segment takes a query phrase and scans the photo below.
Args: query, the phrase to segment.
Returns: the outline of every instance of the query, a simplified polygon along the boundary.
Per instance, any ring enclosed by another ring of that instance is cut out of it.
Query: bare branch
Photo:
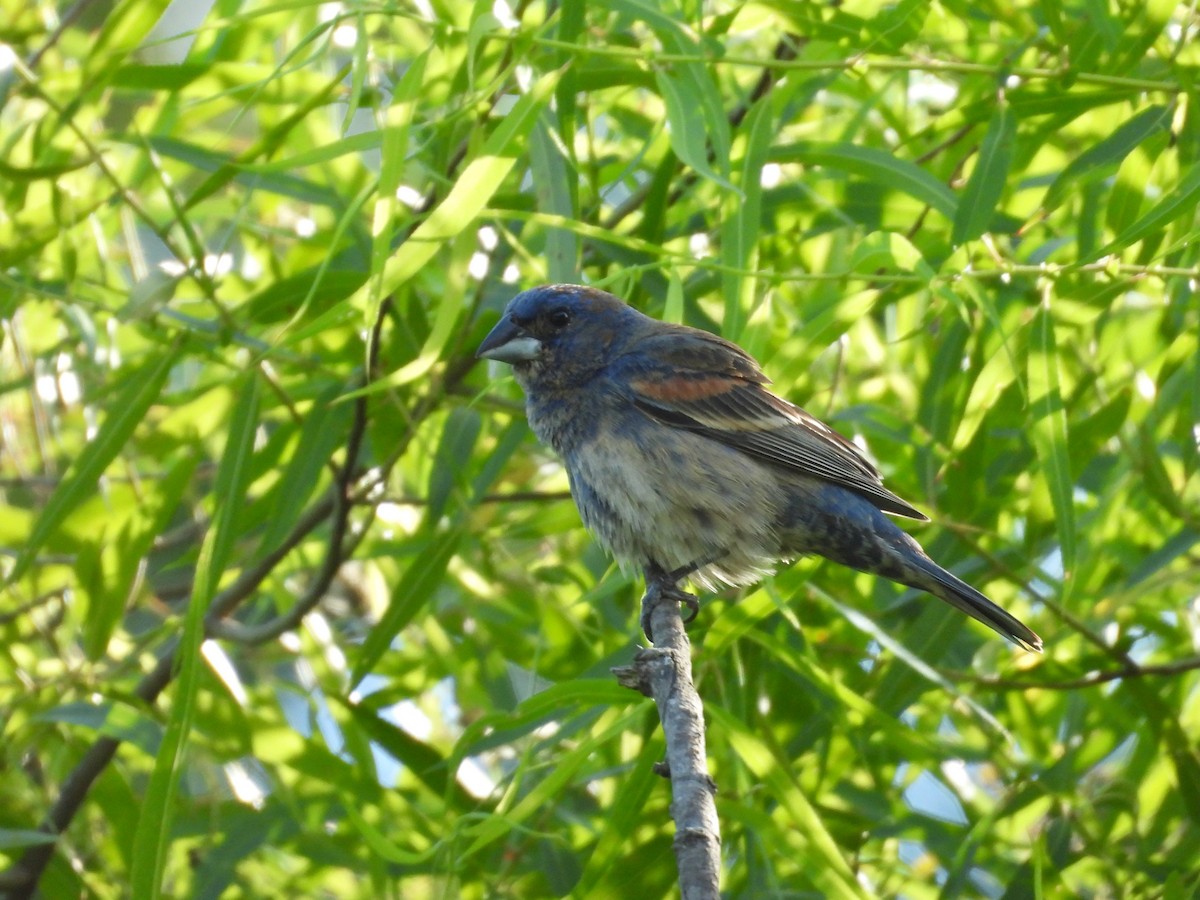
[[[658,709],[667,745],[666,774],[670,779],[672,788],[671,814],[676,824],[675,848],[682,900],[716,900],[719,896],[720,854],[720,833],[714,798],[716,787],[707,770],[703,707],[692,681],[690,643],[685,632],[679,606],[670,592],[665,592],[651,614],[652,631],[657,640],[654,647],[639,650],[632,665],[612,669],[619,683],[652,697]]]
[[[1115,669],[1095,671],[1076,678],[1061,680],[1018,679],[992,676],[978,676],[973,673],[958,671],[942,671],[951,680],[973,683],[981,687],[994,690],[1019,690],[1032,689],[1055,690],[1073,690],[1101,685],[1115,680],[1146,677],[1168,677],[1200,669],[1200,656],[1194,656],[1168,663],[1143,665],[1132,662]]]

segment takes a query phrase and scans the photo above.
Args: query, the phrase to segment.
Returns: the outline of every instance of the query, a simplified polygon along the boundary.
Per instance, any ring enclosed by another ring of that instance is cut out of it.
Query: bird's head
[[[478,348],[476,356],[510,363],[523,388],[535,387],[569,388],[585,383],[611,360],[630,333],[644,317],[616,297],[596,289],[577,285],[560,284],[533,288],[518,295],[509,302],[501,319]]]

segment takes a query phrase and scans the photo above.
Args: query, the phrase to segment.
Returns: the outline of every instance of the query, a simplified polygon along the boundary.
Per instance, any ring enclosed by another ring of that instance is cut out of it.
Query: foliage
[[[1194,896],[1200,829],[1200,485],[1199,124],[1195,6],[1165,2],[812,3],[609,0],[521,4],[117,1],[66,6],[0,0],[0,314],[4,327],[0,383],[0,544],[7,584],[0,607],[0,853],[14,864],[46,843],[37,826],[74,786],[67,776],[117,739],[40,880],[46,896],[237,896],[670,897],[675,879],[666,785],[651,770],[662,751],[653,706],[609,677],[635,648],[637,581],[613,567],[581,529],[560,468],[531,438],[505,370],[475,363],[472,350],[518,286],[580,279],[609,288],[649,313],[717,330],[755,352],[782,391],[870,448],[892,488],[932,515],[918,535],[934,556],[1031,624],[1047,641],[1043,658],[1022,654],[928,598],[816,560],[803,560],[750,591],[708,599],[691,631],[732,896]],[[273,618],[317,604],[301,624]]]

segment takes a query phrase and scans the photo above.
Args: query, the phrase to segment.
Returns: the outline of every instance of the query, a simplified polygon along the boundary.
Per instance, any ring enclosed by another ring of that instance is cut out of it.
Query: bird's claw
[[[656,564],[648,563],[644,568],[647,586],[642,602],[640,625],[648,641],[653,642],[651,620],[653,609],[662,601],[675,601],[688,607],[688,614],[681,620],[685,626],[689,624],[697,617],[700,606],[699,599],[678,587],[678,582],[720,558],[724,554],[716,553],[670,571],[665,571]]]
[[[688,608],[689,612],[682,620],[685,626],[691,623],[697,617],[700,607],[700,602],[698,598],[681,590],[677,599]]]
[[[690,624],[698,615],[700,603],[697,597],[682,590],[673,583],[652,582],[647,585],[647,589],[642,599],[640,625],[648,641],[654,643],[651,621],[654,609],[659,603],[671,601],[679,603],[687,607],[688,613],[682,620],[684,625]]]

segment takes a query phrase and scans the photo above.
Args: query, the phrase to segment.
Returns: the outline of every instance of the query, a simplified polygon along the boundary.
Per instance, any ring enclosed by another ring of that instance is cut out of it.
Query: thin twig
[[[632,665],[612,669],[619,683],[653,698],[661,719],[667,750],[664,774],[670,778],[672,791],[671,814],[676,826],[674,845],[682,900],[716,900],[719,896],[720,856],[720,833],[714,798],[716,787],[707,770],[705,732],[702,703],[692,681],[691,653],[678,604],[668,591],[651,612],[652,631],[656,638],[655,647],[639,650]]]
[[[13,609],[0,613],[0,626],[9,625],[29,613],[55,600],[62,600],[67,588],[61,587],[47,592],[24,603]]]
[[[92,785],[113,758],[121,742],[118,738],[103,735],[94,742],[62,784],[58,797],[39,829],[54,835],[61,834],[73,820]],[[45,868],[53,857],[57,843],[47,843],[28,848],[13,867],[0,875],[0,889],[7,900],[26,900],[36,895],[38,885]],[[172,645],[159,660],[154,669],[143,678],[134,690],[134,696],[149,706],[172,680],[177,645]]]
[[[1103,73],[1082,71],[1063,66],[1045,67],[1010,66],[926,57],[896,57],[859,54],[841,59],[785,59],[764,62],[761,57],[730,54],[718,56],[706,53],[676,53],[655,51],[653,59],[656,64],[699,63],[712,67],[771,68],[783,74],[790,72],[851,72],[862,75],[872,71],[931,72],[1018,78],[1024,81],[1060,82],[1069,75],[1076,83],[1136,92],[1181,93],[1190,89],[1178,81],[1108,75]],[[644,48],[623,46],[610,42],[599,44],[582,44],[543,37],[533,38],[533,44],[550,49],[568,50],[577,57],[597,56],[643,63],[648,55]],[[493,31],[486,35],[487,39],[512,43],[529,39],[525,33]]]
[[[211,636],[253,645],[264,643],[296,628],[325,595],[344,562],[353,554],[365,532],[346,540],[350,513],[353,505],[351,493],[357,480],[357,463],[367,424],[367,395],[361,392],[354,404],[354,415],[347,441],[345,459],[337,472],[331,495],[333,505],[328,549],[320,569],[305,593],[288,612],[260,625],[247,626],[235,621],[219,618],[206,622],[206,629]],[[360,389],[369,385],[377,364],[382,324],[390,307],[390,299],[380,304],[368,343],[371,350],[366,369],[361,380]]]
[[[745,118],[753,104],[769,93],[783,74],[767,66],[761,73],[747,100],[740,104],[729,113],[728,118],[731,127],[737,128]],[[622,204],[613,210],[601,226],[607,230],[613,229],[625,218],[643,205],[649,195],[652,183],[648,181],[636,189]],[[789,61],[796,57],[796,46],[801,40],[798,36],[785,35],[776,45],[772,57],[777,61]],[[689,170],[683,174],[668,200],[668,207],[678,203],[699,178],[696,172]],[[706,157],[710,163],[715,160],[715,151],[711,143],[707,149]]]
[[[981,676],[968,672],[943,670],[942,674],[955,681],[972,683],[986,689],[997,690],[1023,690],[1032,689],[1055,690],[1073,690],[1097,686],[1117,680],[1146,677],[1173,676],[1200,669],[1200,656],[1194,656],[1168,663],[1143,665],[1133,662],[1115,669],[1090,672],[1086,675],[1071,679],[1059,680],[1044,680],[1020,679],[992,676]]]
[[[476,505],[499,503],[545,503],[571,500],[572,496],[569,490],[555,491],[513,491],[485,494],[474,499]],[[367,502],[373,505],[384,502],[407,506],[426,506],[429,502],[428,498],[417,497],[409,495],[392,495],[384,494]]]

